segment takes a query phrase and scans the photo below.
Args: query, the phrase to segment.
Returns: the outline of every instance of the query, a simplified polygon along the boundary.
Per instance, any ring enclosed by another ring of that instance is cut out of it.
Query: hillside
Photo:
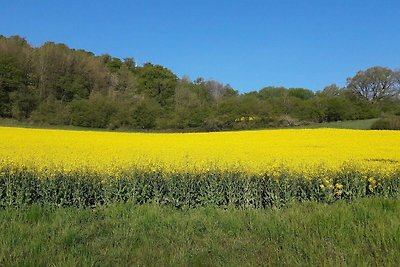
[[[149,63],[138,65],[133,58],[119,59],[106,54],[98,55],[82,50],[70,49],[67,45],[48,42],[39,47],[33,47],[24,39],[18,36],[5,37],[0,35],[0,118],[16,120],[24,124],[68,126],[126,130],[189,131],[211,131],[287,127],[339,121],[369,119],[383,116],[400,114],[400,77],[399,72],[383,67],[374,67],[359,72],[348,80],[347,87],[341,88],[335,85],[330,85],[316,92],[303,88],[266,87],[256,91],[240,93],[229,85],[213,80],[206,80],[200,77],[192,80],[187,77],[180,78],[170,70],[160,65]]]

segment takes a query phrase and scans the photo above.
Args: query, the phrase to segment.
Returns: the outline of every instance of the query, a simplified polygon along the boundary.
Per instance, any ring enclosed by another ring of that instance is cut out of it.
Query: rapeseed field
[[[400,165],[400,133],[395,131],[372,131],[329,129],[301,129],[200,133],[130,133],[48,130],[0,127],[0,156],[3,164],[32,167],[38,169],[74,171],[84,169],[112,174],[118,170],[134,168],[163,170],[169,172],[202,172],[215,169],[224,171],[233,170],[254,174],[272,173],[282,169],[310,175],[323,170],[337,170],[348,164],[358,169],[385,173],[397,169]]]
[[[400,191],[400,133],[396,131],[374,131],[331,129],[295,129],[200,133],[132,133],[54,130],[0,127],[0,206],[21,205],[25,203],[46,202],[68,205],[89,206],[119,201],[132,201],[136,203],[155,202],[161,204],[169,204],[179,207],[204,205],[264,207],[283,204],[293,200],[313,200],[330,202],[336,199],[362,197],[375,194],[396,197]]]

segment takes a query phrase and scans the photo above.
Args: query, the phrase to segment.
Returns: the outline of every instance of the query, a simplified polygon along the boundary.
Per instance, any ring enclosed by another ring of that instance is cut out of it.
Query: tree
[[[217,81],[198,78],[192,81],[187,77],[180,79],[170,70],[162,66],[148,63],[138,67],[133,58],[119,59],[106,54],[96,57],[93,53],[79,49],[70,49],[67,45],[48,42],[37,48],[33,48],[25,39],[18,36],[5,37],[0,35],[0,116],[13,118],[47,124],[71,124],[92,127],[159,129],[185,129],[189,128],[208,130],[235,129],[276,126],[283,120],[290,124],[301,121],[327,121],[370,118],[385,115],[400,115],[400,72],[381,67],[375,67],[359,72],[353,77],[348,79],[347,87],[341,88],[331,85],[316,93],[302,88],[266,87],[260,90],[241,94],[230,86]]]
[[[133,118],[135,122],[135,126],[142,129],[151,129],[156,127],[156,120],[158,116],[161,112],[161,108],[159,103],[155,100],[150,98],[144,98],[138,105],[133,113]]]
[[[225,97],[231,97],[238,96],[239,94],[239,92],[231,87],[230,84],[228,84],[223,87],[225,87],[225,91],[223,95]]]
[[[343,93],[342,89],[340,88],[335,84],[331,84],[331,85],[325,87],[322,91],[318,91],[317,94],[318,95],[324,97],[338,97],[342,95]]]
[[[124,65],[130,70],[134,70],[136,67],[136,63],[134,59],[135,58],[127,57],[129,58],[125,58],[124,61]]]
[[[217,81],[213,80],[210,80],[205,83],[208,88],[210,93],[214,100],[220,100],[225,94],[227,88],[221,83]]]
[[[289,96],[295,97],[300,99],[305,100],[309,99],[315,96],[314,92],[310,90],[302,88],[289,88],[288,91]]]
[[[29,90],[25,87],[23,87],[15,91],[10,93],[11,107],[11,112],[13,117],[19,120],[27,119],[32,112],[33,111],[34,111],[37,105],[38,101],[37,97],[33,94],[31,90]]]
[[[380,67],[373,67],[363,71],[359,71],[353,78],[348,78],[347,83],[347,87],[356,95],[366,100],[374,103],[383,99],[393,97],[399,94],[399,83],[396,77],[396,73],[388,68]]]
[[[21,67],[18,62],[16,58],[10,55],[0,55],[0,116],[11,116],[11,108],[10,93],[19,89],[23,84],[23,73]]]
[[[123,66],[123,62],[120,59],[116,58],[112,58],[111,60],[106,63],[107,68],[109,69],[111,73],[115,73],[116,72]]]
[[[117,111],[117,105],[114,104],[111,99],[107,97],[100,94],[94,93],[87,99],[75,100],[70,103],[71,115],[71,123],[74,125],[79,126],[101,128],[105,128],[109,126],[110,119]]]
[[[397,100],[400,100],[400,70],[396,70],[394,74],[395,79],[396,83],[395,85],[397,90]]]
[[[162,106],[165,106],[173,103],[173,98],[178,79],[176,75],[170,71],[170,70],[159,65],[155,65],[147,63],[139,70],[138,77],[138,93],[141,93],[148,97],[153,98]]]

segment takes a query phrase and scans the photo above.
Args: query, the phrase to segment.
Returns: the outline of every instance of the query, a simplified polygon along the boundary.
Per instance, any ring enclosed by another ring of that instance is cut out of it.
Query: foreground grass
[[[400,199],[369,198],[348,203],[338,202],[332,205],[313,203],[295,204],[285,209],[267,210],[250,210],[203,208],[181,211],[170,208],[149,205],[139,206],[124,204],[93,209],[58,208],[54,209],[36,206],[22,209],[0,209],[0,265],[5,266],[138,266],[226,265],[231,266],[262,265],[316,266],[325,265],[357,265],[400,266]]]

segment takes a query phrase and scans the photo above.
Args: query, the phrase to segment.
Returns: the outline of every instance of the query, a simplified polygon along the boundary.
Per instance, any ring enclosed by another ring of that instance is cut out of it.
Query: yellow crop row
[[[0,127],[0,165],[25,166],[47,171],[58,170],[70,171],[87,170],[111,174],[123,169],[135,168],[149,170],[161,170],[169,172],[198,172],[214,170],[234,170],[252,173],[276,173],[284,169],[312,177],[320,172],[337,170],[345,165],[350,165],[360,170],[383,173],[389,173],[400,168],[400,132],[392,131],[372,131],[329,129],[296,129],[206,133],[175,133],[171,134],[145,133],[128,133],[32,129]]]

